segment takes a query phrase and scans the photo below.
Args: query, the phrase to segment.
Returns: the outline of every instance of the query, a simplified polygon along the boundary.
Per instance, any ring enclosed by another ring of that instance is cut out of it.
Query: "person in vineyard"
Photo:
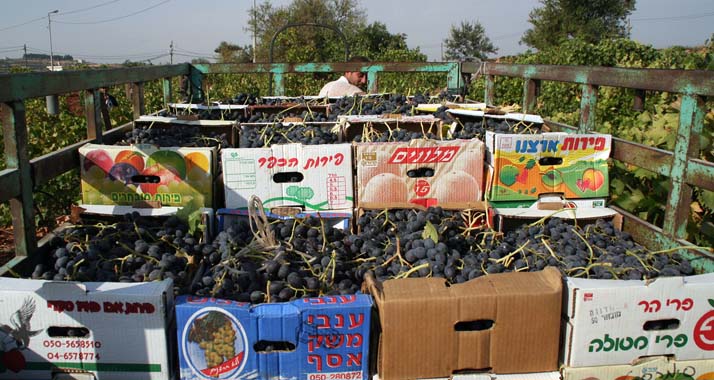
[[[353,72],[346,72],[337,80],[329,82],[323,86],[319,93],[319,97],[337,97],[359,95],[365,95],[364,90],[360,86],[365,85],[367,76],[365,72],[355,71]],[[354,56],[347,62],[361,62],[365,63],[370,61],[366,57],[360,56]]]

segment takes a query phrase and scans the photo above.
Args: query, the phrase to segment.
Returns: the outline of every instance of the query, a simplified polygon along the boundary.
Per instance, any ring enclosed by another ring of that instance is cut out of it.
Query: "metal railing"
[[[618,68],[455,62],[431,63],[336,63],[196,64],[186,64],[133,68],[0,75],[0,112],[2,120],[7,168],[0,172],[0,201],[9,201],[14,227],[16,256],[0,269],[0,275],[17,266],[34,265],[36,260],[37,242],[35,236],[33,189],[64,173],[79,167],[78,149],[87,142],[115,142],[131,123],[107,131],[102,116],[101,88],[130,83],[134,119],[146,113],[143,94],[143,82],[163,80],[164,104],[169,103],[172,93],[171,78],[181,76],[189,77],[189,93],[195,102],[203,98],[202,82],[204,75],[224,73],[245,74],[273,74],[275,96],[285,94],[283,75],[297,73],[323,73],[361,70],[367,72],[369,92],[377,92],[378,74],[385,72],[410,72],[447,73],[447,89],[453,92],[464,92],[463,75],[478,73],[485,76],[486,86],[484,97],[487,103],[494,104],[495,76],[524,78],[523,112],[533,112],[542,80],[580,84],[582,88],[580,120],[578,127],[561,126],[583,132],[595,130],[598,86],[608,86],[636,89],[636,103],[642,103],[645,91],[663,91],[681,94],[682,102],[675,150],[671,152],[613,138],[612,158],[669,177],[672,190],[667,201],[664,225],[661,229],[621,210],[626,220],[623,227],[641,242],[647,242],[650,247],[665,249],[688,244],[684,239],[693,185],[714,191],[714,164],[694,157],[699,153],[699,134],[703,129],[704,97],[714,95],[714,73],[707,71],[631,69]],[[79,91],[84,94],[84,108],[87,125],[87,139],[31,160],[28,156],[28,128],[24,101],[28,99]]]

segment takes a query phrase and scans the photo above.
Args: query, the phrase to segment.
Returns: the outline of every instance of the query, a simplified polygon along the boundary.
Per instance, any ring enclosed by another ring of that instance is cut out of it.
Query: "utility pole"
[[[27,51],[27,47],[25,43],[23,46],[24,55],[23,55],[25,62],[25,68],[28,68],[28,62]]]
[[[173,41],[171,41],[170,46],[170,63],[173,64]]]
[[[443,43],[442,41],[440,45],[441,51],[441,60],[443,63],[444,59],[443,47]]]
[[[256,6],[256,0],[253,0],[253,7],[252,11],[253,15],[253,63],[256,63],[256,32],[257,28],[256,15],[257,11]]]
[[[51,26],[51,14],[55,14],[58,13],[58,10],[53,10],[55,11],[48,12],[48,27],[49,31],[50,47],[50,70],[54,72],[53,53],[52,37]]]

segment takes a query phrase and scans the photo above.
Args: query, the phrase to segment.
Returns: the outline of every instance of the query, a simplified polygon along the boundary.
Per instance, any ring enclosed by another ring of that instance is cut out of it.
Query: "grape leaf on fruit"
[[[430,239],[435,242],[433,243],[438,243],[439,241],[439,235],[436,228],[433,224],[428,221],[427,221],[425,225],[424,230],[422,236],[423,239]]]
[[[525,168],[528,169],[530,169],[534,167],[536,162],[534,159],[530,159],[526,164]]]
[[[701,189],[700,192],[699,198],[701,205],[711,210],[714,210],[714,191],[710,191],[705,189]]]
[[[205,227],[202,222],[202,204],[196,197],[188,203],[177,211],[177,217],[187,223],[189,227],[189,233],[193,234],[197,230],[204,231]]]

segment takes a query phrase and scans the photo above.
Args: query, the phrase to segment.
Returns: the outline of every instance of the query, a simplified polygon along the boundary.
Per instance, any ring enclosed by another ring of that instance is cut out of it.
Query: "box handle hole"
[[[488,330],[492,328],[494,324],[494,320],[482,319],[484,320],[463,321],[455,323],[455,331],[479,331]]]
[[[87,337],[89,334],[89,330],[84,327],[70,327],[52,326],[47,329],[47,334],[51,337]]]
[[[302,182],[304,178],[303,174],[299,172],[280,172],[282,173],[277,173],[273,175],[273,181],[276,183],[291,183]]]
[[[411,169],[407,171],[407,176],[411,178],[416,178],[433,177],[435,173],[434,168],[423,167],[421,168]]]
[[[159,176],[151,175],[136,175],[131,177],[131,182],[136,183],[159,183],[161,179]]]
[[[539,160],[539,165],[544,166],[549,166],[560,165],[564,162],[562,157],[541,157]]]
[[[295,351],[296,345],[290,342],[280,341],[274,341],[260,340],[254,344],[254,350],[258,353],[269,353],[278,351],[282,352],[286,352]]]
[[[643,326],[643,330],[647,331],[651,331],[670,330],[678,329],[680,325],[680,321],[677,319],[663,319],[659,320],[654,320],[645,322]]]

